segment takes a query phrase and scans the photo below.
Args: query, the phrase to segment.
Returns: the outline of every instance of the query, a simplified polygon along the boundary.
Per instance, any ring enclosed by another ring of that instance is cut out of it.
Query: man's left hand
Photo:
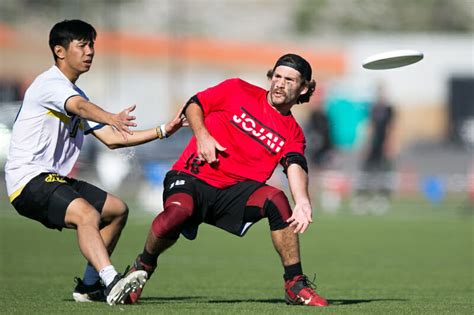
[[[296,204],[293,210],[292,216],[286,221],[291,224],[289,226],[294,228],[294,233],[304,233],[307,228],[312,221],[312,208],[310,203],[304,203],[300,204]]]

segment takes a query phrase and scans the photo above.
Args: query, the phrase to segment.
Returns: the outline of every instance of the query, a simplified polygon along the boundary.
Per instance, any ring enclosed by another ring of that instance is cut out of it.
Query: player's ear
[[[309,87],[307,83],[305,81],[302,85],[300,93],[300,95],[303,95],[307,93],[309,89]]]
[[[55,45],[54,48],[54,52],[57,57],[57,58],[62,59],[66,58],[65,57],[66,50],[63,46],[59,45]]]
[[[268,70],[266,75],[268,80],[271,81],[271,80],[273,76],[273,69],[269,69],[271,70]]]

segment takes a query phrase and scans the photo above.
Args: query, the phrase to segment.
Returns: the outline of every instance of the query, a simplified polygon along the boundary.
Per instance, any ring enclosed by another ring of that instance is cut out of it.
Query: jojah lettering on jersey
[[[285,139],[279,134],[270,128],[264,125],[247,111],[241,107],[242,113],[239,115],[234,115],[231,121],[232,124],[251,137],[266,148],[271,154],[277,154],[281,150],[285,143]]]

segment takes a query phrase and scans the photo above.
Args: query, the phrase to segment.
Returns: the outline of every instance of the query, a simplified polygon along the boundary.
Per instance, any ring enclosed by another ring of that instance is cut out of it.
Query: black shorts
[[[250,223],[243,222],[247,200],[257,189],[265,185],[264,183],[248,180],[223,189],[214,187],[197,178],[186,173],[175,171],[169,171],[164,180],[163,205],[167,198],[173,194],[178,193],[188,193],[193,197],[194,205],[194,210],[191,219],[186,222],[182,234],[189,239],[193,239],[196,237],[199,224],[204,222],[222,229],[238,236],[243,236],[248,229]]]
[[[23,189],[20,195],[12,201],[12,204],[19,214],[29,218],[40,222],[48,228],[61,230],[66,226],[64,221],[67,208],[72,201],[78,198],[83,198],[89,202],[99,213],[101,213],[107,196],[106,192],[89,183],[62,176],[52,173],[43,173],[33,178]]]

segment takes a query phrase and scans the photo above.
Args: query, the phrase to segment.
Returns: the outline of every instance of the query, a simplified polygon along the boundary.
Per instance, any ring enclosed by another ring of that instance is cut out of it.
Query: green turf
[[[99,303],[75,303],[71,296],[74,276],[82,276],[84,262],[76,244],[74,231],[59,232],[45,229],[39,224],[18,216],[13,209],[3,203],[0,212],[1,277],[0,314],[88,314],[121,313],[152,314],[293,314],[314,313],[337,314],[474,314],[473,265],[473,216],[465,211],[461,203],[456,199],[441,206],[431,206],[416,200],[399,201],[391,212],[383,216],[355,216],[347,212],[334,215],[322,214],[301,239],[304,271],[310,276],[317,271],[318,291],[330,300],[331,306],[325,309],[286,305],[283,300],[282,271],[271,243],[266,222],[261,222],[252,228],[245,238],[241,239],[208,226],[202,226],[198,239],[192,242],[182,239],[161,258],[159,268],[147,285],[140,305],[113,307]],[[119,269],[130,263],[142,248],[151,218],[136,211],[132,213],[113,258],[115,264]]]

